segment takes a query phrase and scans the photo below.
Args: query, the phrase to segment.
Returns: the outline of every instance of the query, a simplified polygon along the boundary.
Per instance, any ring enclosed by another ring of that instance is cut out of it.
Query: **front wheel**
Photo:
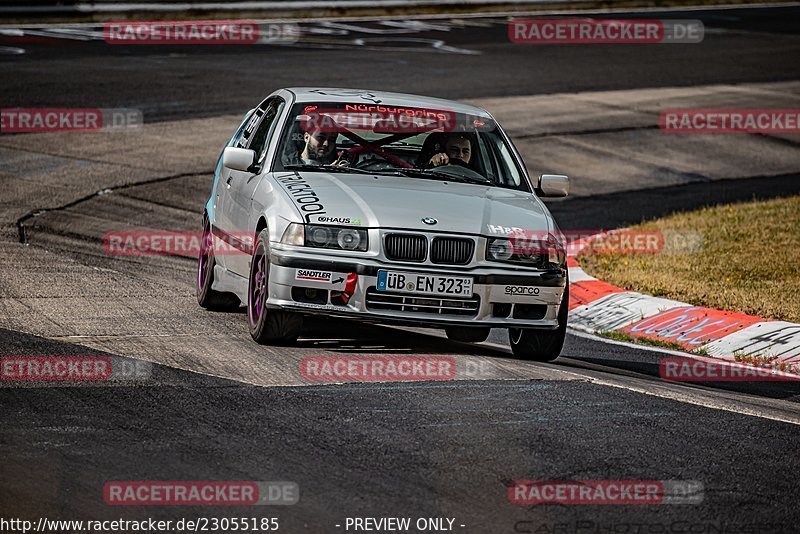
[[[248,318],[250,334],[254,340],[260,344],[289,344],[295,342],[302,328],[302,317],[297,314],[276,309],[268,310],[266,304],[269,292],[269,273],[270,269],[268,244],[269,240],[268,232],[265,228],[257,237],[251,264],[248,288]]]
[[[530,330],[509,328],[509,341],[514,355],[520,359],[545,362],[555,360],[560,355],[566,335],[569,299],[569,286],[567,282],[558,314],[559,327],[555,330]]]

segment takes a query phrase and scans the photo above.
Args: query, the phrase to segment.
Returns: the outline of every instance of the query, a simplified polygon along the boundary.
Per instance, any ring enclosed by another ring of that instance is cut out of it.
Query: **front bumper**
[[[502,266],[463,268],[442,266],[414,265],[371,258],[324,254],[316,250],[281,250],[273,246],[270,255],[270,266],[268,307],[303,313],[356,319],[371,322],[439,327],[456,326],[553,329],[558,327],[557,317],[566,282],[566,269],[541,271]],[[419,274],[468,276],[473,278],[473,299],[380,292],[376,291],[378,270],[388,270]],[[344,291],[347,278],[351,272],[358,275],[354,291],[345,304],[333,297]]]

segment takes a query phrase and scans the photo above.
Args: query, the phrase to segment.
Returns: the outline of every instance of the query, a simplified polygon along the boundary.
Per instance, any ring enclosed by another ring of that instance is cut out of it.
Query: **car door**
[[[231,169],[226,168],[222,163],[222,155],[221,153],[215,169],[215,182],[213,203],[208,213],[216,236],[233,232],[233,225],[230,219],[231,191]],[[242,148],[246,142],[245,135],[249,128],[255,128],[254,115],[256,110],[252,110],[245,117],[236,132],[225,146]],[[217,254],[216,263],[222,267],[227,268],[225,260],[228,254]]]
[[[226,179],[230,186],[230,199],[227,216],[230,222],[234,238],[245,239],[253,232],[249,221],[253,219],[252,208],[252,201],[255,189],[266,173],[266,158],[272,137],[278,123],[277,118],[283,109],[284,101],[279,97],[273,97],[264,102],[256,111],[254,126],[251,133],[244,138],[245,147],[255,152],[255,173],[236,171],[230,171],[230,175]],[[236,254],[227,258],[226,267],[233,272],[242,276],[249,276],[249,256],[244,254]]]

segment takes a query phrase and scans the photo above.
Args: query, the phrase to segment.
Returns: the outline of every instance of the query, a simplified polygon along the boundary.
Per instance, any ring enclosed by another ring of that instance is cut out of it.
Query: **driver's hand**
[[[443,153],[438,153],[431,157],[428,163],[434,166],[438,166],[445,165],[449,163],[449,158],[447,154]]]
[[[351,164],[350,163],[346,158],[342,152],[337,159],[333,162],[332,161],[331,165],[341,167],[347,167]]]

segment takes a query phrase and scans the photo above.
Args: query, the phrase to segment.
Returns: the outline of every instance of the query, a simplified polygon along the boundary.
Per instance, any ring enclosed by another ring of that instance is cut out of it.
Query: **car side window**
[[[240,148],[246,148],[255,129],[264,113],[264,111],[260,108],[253,111],[249,117],[244,123],[238,132],[237,132],[233,146]]]
[[[499,136],[494,136],[494,139],[489,143],[494,154],[493,162],[498,168],[498,173],[501,178],[501,183],[508,186],[519,188],[522,181],[521,175],[514,162],[512,155],[508,147]]]
[[[261,165],[266,155],[270,137],[276,126],[276,118],[280,113],[283,108],[284,104],[283,100],[276,98],[268,102],[264,110],[259,109],[256,113],[260,115],[260,121],[252,134],[247,148],[256,151],[256,161]]]

